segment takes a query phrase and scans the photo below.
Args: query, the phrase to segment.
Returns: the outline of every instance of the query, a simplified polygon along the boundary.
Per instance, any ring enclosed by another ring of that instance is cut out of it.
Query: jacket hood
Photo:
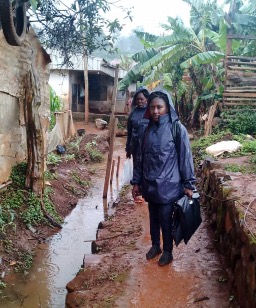
[[[147,100],[148,99],[149,93],[148,89],[145,87],[142,87],[138,88],[133,97],[132,102],[132,108],[135,108],[136,106],[136,98],[138,94],[142,92],[144,95],[144,92],[147,96]]]
[[[155,91],[151,92],[151,94],[153,93],[160,92],[166,95],[168,99],[169,107],[169,114],[171,122],[174,122],[178,120],[179,119],[174,107],[171,96],[167,91],[163,90],[158,90],[160,91]],[[150,112],[149,103],[147,106],[147,109],[145,113],[144,118],[146,118],[150,119]]]

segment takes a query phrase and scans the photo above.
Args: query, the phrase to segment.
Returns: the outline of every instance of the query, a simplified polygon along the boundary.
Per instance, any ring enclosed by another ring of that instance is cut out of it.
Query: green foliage
[[[250,111],[245,111],[241,110],[241,112],[237,112],[234,117],[227,117],[227,121],[226,125],[229,130],[235,134],[248,134],[255,135],[256,133],[256,112]]]
[[[247,165],[229,164],[225,166],[225,170],[231,172],[240,172],[244,174],[255,174],[256,172],[256,168],[255,159],[254,161],[250,160],[248,165]]]
[[[120,120],[117,124],[117,128],[120,129],[125,129],[126,127],[126,123],[124,122],[120,122]]]
[[[30,252],[26,251],[22,251],[18,253],[18,261],[15,267],[15,271],[17,272],[21,272],[25,273],[31,268],[33,261],[33,254]]]
[[[27,163],[23,162],[13,167],[12,170],[10,178],[15,186],[22,187],[22,189],[25,185],[26,174],[27,168]]]
[[[40,40],[49,50],[53,50],[60,55],[63,64],[72,65],[72,59],[74,55],[90,55],[94,50],[103,49],[112,52],[113,44],[117,37],[116,32],[121,30],[123,26],[123,18],[127,18],[132,19],[130,10],[124,7],[110,1],[106,0],[69,1],[69,3],[63,2],[61,11],[59,1],[55,0],[49,0],[47,1],[40,1],[40,5],[33,16],[38,26],[38,35]],[[121,21],[116,17],[110,20],[108,12],[112,7],[119,8]]]
[[[225,170],[231,172],[239,172],[246,173],[246,169],[245,166],[243,166],[236,164],[228,164],[225,166]]]
[[[64,157],[65,162],[67,162],[71,160],[75,160],[75,154],[66,154]]]
[[[49,164],[58,165],[62,160],[61,156],[59,155],[57,155],[53,153],[49,153],[47,157],[47,164]]]
[[[33,193],[29,193],[27,198],[26,200],[26,204],[27,205],[23,206],[23,210],[21,213],[21,217],[24,223],[28,225],[36,225],[41,224],[46,222],[43,211],[42,210],[41,203],[41,199]],[[43,198],[43,201],[46,212],[53,218],[57,221],[61,223],[61,218],[59,217],[53,204],[49,197],[51,190],[50,190],[46,188],[45,191]]]
[[[217,142],[224,140],[229,140],[233,138],[233,134],[232,134],[228,131],[223,131],[221,132],[217,132],[210,135],[206,137],[201,137],[191,142],[191,148],[193,153],[195,166],[197,168],[201,160],[206,156],[206,152],[205,149],[209,146]]]
[[[24,192],[18,189],[16,189],[12,188],[1,194],[0,195],[0,229],[2,233],[5,233],[8,228],[10,227],[15,230],[16,226],[16,217],[18,216],[17,211],[23,205],[25,200],[24,193]]]
[[[59,223],[61,223],[63,222],[61,218],[58,214],[54,205],[50,198],[50,195],[52,192],[51,188],[45,188],[44,195],[44,199],[43,197],[45,209],[49,215]]]
[[[98,150],[97,146],[97,142],[95,141],[91,141],[93,142],[88,142],[85,146],[85,148],[88,153],[90,157],[91,161],[96,162],[101,162],[103,158],[103,157],[102,153]]]
[[[81,179],[79,175],[75,172],[72,172],[72,177],[75,181],[76,182],[80,185],[85,187],[88,188],[89,188],[91,184],[90,181],[84,180]]]
[[[54,112],[56,112],[60,111],[63,107],[63,105],[59,97],[57,96],[55,91],[50,86],[50,130],[52,130],[56,123],[56,118]]]
[[[57,178],[55,173],[52,172],[48,170],[46,170],[44,174],[44,180],[52,180]]]
[[[251,153],[256,154],[256,140],[247,140],[249,141],[244,141],[242,145],[242,151],[245,153]]]
[[[44,216],[41,207],[41,203],[40,199],[35,195],[36,194],[30,193],[26,201],[26,206],[24,206],[24,210],[21,213],[21,217],[24,223],[28,225],[36,225],[42,223],[44,220]]]
[[[73,153],[77,154],[79,152],[80,144],[83,138],[83,136],[81,136],[72,141],[67,145],[67,151],[70,153],[75,154]]]

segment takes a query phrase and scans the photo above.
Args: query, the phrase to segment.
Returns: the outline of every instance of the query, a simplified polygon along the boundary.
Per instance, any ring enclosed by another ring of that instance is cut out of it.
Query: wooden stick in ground
[[[113,180],[114,169],[115,165],[115,160],[113,160],[112,164],[111,175],[110,180],[110,184],[112,184]]]
[[[119,175],[120,161],[120,156],[118,156],[117,167],[116,172],[116,176],[118,179]]]
[[[116,136],[116,132],[118,119],[117,118],[113,118],[115,119],[114,124],[111,135],[110,136],[110,141],[109,152],[107,161],[106,174],[105,178],[103,194],[103,198],[107,198],[108,188],[110,176],[111,166],[113,154],[115,137]]]
[[[211,134],[212,130],[212,124],[215,113],[218,105],[218,101],[216,101],[210,108],[207,122],[206,123],[205,132],[205,136],[207,136]]]
[[[119,65],[116,65],[115,72],[115,76],[113,90],[112,94],[111,107],[111,112],[109,124],[109,137],[111,137],[112,128],[114,123],[115,111],[116,104],[117,92],[118,79],[119,73]]]

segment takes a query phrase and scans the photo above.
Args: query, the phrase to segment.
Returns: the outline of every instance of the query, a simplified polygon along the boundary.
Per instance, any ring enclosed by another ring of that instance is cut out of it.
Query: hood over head
[[[146,118],[150,119],[150,102],[153,98],[157,97],[161,97],[162,99],[161,94],[162,94],[166,95],[168,100],[169,108],[169,114],[171,122],[174,122],[178,120],[178,116],[175,110],[172,100],[171,96],[167,91],[163,90],[157,90],[159,91],[154,91],[149,95],[147,109],[145,113],[144,118]]]
[[[136,106],[136,98],[139,93],[143,93],[143,94],[147,99],[148,101],[149,94],[150,96],[149,92],[146,87],[141,87],[139,88],[138,88],[133,97],[132,102],[132,108],[135,108]]]

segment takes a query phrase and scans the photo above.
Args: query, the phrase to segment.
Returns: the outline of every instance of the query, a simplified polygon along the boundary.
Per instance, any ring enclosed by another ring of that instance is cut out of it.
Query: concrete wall
[[[42,124],[44,133],[47,129],[49,124],[49,85],[48,87],[49,71],[48,66],[50,59],[46,52],[42,48],[32,28],[21,47],[16,47],[8,45],[1,30],[0,33],[0,184],[8,181],[12,168],[16,164],[26,159],[26,134],[23,110],[23,88],[22,81],[24,76],[31,68],[31,64],[33,61],[38,77],[38,81],[40,88],[41,105],[39,109]],[[45,144],[46,147],[46,139]]]

